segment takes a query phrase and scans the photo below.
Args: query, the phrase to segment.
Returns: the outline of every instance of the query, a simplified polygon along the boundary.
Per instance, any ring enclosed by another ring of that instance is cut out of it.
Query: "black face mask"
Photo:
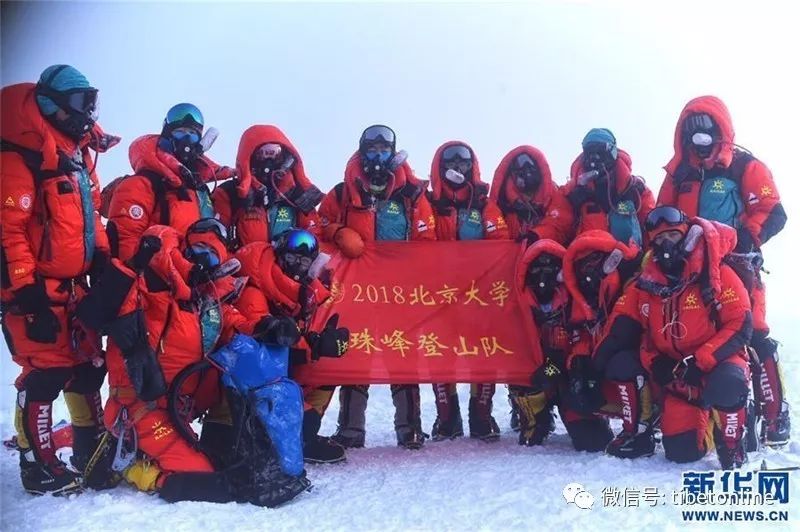
[[[278,257],[278,264],[285,275],[298,282],[305,283],[309,281],[308,272],[315,257],[306,256],[288,252]]]
[[[369,185],[369,192],[374,195],[383,195],[388,184],[391,174],[387,164],[382,163],[378,161],[365,161],[363,167],[364,173]]]
[[[615,161],[612,155],[607,151],[590,150],[592,151],[585,151],[583,157],[583,167],[584,171],[599,170],[597,171],[609,170],[614,167]]]
[[[532,194],[536,192],[540,186],[542,179],[541,175],[537,169],[527,164],[526,166],[513,172],[513,177],[516,188],[522,192],[528,194]]]
[[[211,254],[204,252],[195,252],[190,245],[184,251],[184,257],[190,262],[195,265],[190,273],[188,280],[188,284],[193,287],[196,287],[209,282],[213,279],[219,264],[219,260],[212,258]]]
[[[549,253],[543,253],[536,258],[529,266],[526,275],[525,284],[534,294],[538,302],[543,303],[548,303],[552,301],[556,290],[559,284],[558,276],[562,267],[562,263],[561,259]]]
[[[541,267],[535,266],[528,271],[526,278],[526,285],[531,289],[539,303],[548,303],[552,302],[559,284],[558,278],[559,266],[549,266]]]
[[[595,307],[599,299],[599,294],[602,281],[602,276],[597,273],[590,273],[588,274],[582,274],[578,280],[579,288],[582,295],[586,298],[588,302]]]
[[[76,113],[67,114],[65,119],[61,120],[57,119],[53,114],[51,122],[54,127],[72,139],[78,141],[94,127],[95,121],[92,114]]]
[[[719,128],[710,115],[700,113],[691,115],[687,117],[683,125],[684,141],[689,147],[699,158],[704,159],[710,157],[719,138]]]
[[[272,178],[276,171],[282,166],[278,159],[267,159],[256,163],[251,169],[252,174],[263,184],[266,186],[270,186],[272,182]],[[275,179],[279,179],[280,175],[276,175]]]
[[[599,300],[600,291],[602,282],[605,275],[602,268],[606,256],[601,252],[595,252],[590,255],[576,262],[575,270],[580,293],[585,297],[587,301],[592,307],[597,308]]]
[[[708,144],[706,145],[696,144],[690,141],[690,147],[693,152],[701,159],[706,159],[710,157],[715,147],[715,143]]]
[[[36,94],[49,98],[67,116],[62,119],[57,118],[58,113],[54,113],[45,117],[55,128],[77,142],[93,129],[97,118],[97,90],[92,88],[80,89],[63,92],[54,91],[48,87],[37,84]]]
[[[617,196],[616,189],[612,187],[607,173],[603,173],[594,180],[596,194],[595,199],[599,206],[605,211],[610,211],[613,203],[614,203]]]
[[[190,168],[193,168],[196,162],[202,154],[202,148],[199,142],[194,142],[187,136],[181,139],[168,138],[172,146],[172,151],[175,156],[181,163]]]
[[[682,273],[685,263],[685,259],[686,253],[683,246],[683,238],[679,242],[674,242],[667,240],[657,243],[652,243],[653,254],[653,258],[656,263],[664,274],[670,277],[678,277]]]

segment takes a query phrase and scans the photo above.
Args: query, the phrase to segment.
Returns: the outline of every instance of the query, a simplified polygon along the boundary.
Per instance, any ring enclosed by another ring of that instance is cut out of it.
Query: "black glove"
[[[93,257],[88,273],[91,287],[94,287],[99,280],[101,278],[106,267],[110,261],[110,257],[106,252],[95,249]]]
[[[131,265],[135,271],[140,272],[144,270],[152,259],[152,258],[161,248],[161,240],[157,237],[150,235],[142,237],[137,250],[133,257],[131,259]]]
[[[320,333],[313,332],[309,332],[306,337],[311,349],[312,360],[317,360],[322,357],[327,357],[338,358],[344,355],[347,349],[349,340],[350,333],[348,329],[338,327],[338,322],[339,316],[338,313],[331,316],[323,329]]]
[[[293,345],[299,340],[301,335],[296,323],[291,317],[282,317],[266,316],[260,320],[254,328],[253,337],[268,344],[276,344],[280,346],[288,347]]]
[[[586,414],[594,413],[604,405],[605,401],[602,393],[601,382],[602,376],[594,367],[590,356],[575,356],[572,362],[572,366],[569,370],[569,383],[565,399],[568,406],[579,413]]]
[[[39,281],[32,284],[26,285],[14,291],[14,301],[23,314],[34,314],[50,307],[50,301],[46,293],[45,287],[43,282]]]
[[[691,386],[699,387],[702,383],[703,372],[697,366],[694,356],[690,356],[685,358],[676,373],[682,381]]]
[[[657,355],[652,363],[650,372],[653,380],[661,386],[666,386],[676,378],[674,372],[676,364],[675,360],[665,355]]]
[[[143,401],[153,401],[167,393],[167,386],[164,377],[153,350],[144,340],[134,348],[123,353],[127,374],[138,398]]]
[[[568,194],[567,198],[573,206],[573,208],[577,209],[581,207],[585,202],[593,198],[593,193],[588,187],[584,186],[577,186]]]
[[[200,264],[194,264],[191,269],[188,276],[187,282],[190,287],[196,287],[201,285],[210,281],[211,277],[211,272],[204,267]]]
[[[27,337],[34,342],[50,344],[56,343],[58,334],[62,329],[58,319],[54,312],[50,308],[35,314],[26,316],[25,327]]]
[[[143,309],[137,310],[114,319],[107,325],[106,330],[109,337],[121,351],[125,363],[126,371],[138,398],[144,401],[151,401],[167,393],[167,386],[155,353],[147,341],[147,332]]]
[[[32,341],[51,344],[56,342],[58,334],[61,330],[61,325],[57,317],[50,307],[50,301],[47,296],[43,282],[37,282],[18,289],[14,293],[14,301],[18,306],[21,312],[26,315],[25,324],[26,335]]]

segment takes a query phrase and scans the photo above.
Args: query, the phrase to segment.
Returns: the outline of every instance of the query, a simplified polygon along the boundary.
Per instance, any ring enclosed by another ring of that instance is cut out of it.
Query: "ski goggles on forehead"
[[[189,121],[193,122],[201,127],[204,127],[204,119],[198,108],[190,104],[180,104],[171,108],[168,112],[166,118],[166,124],[177,124]]]
[[[315,238],[311,234],[306,231],[294,231],[289,234],[287,238],[287,249],[289,253],[301,252],[312,253],[317,250],[318,244]]]
[[[688,117],[684,123],[684,131],[691,132],[703,131],[708,132],[713,130],[715,125],[711,117],[707,114],[693,114]]]
[[[210,232],[216,234],[223,242],[227,242],[228,237],[225,225],[215,218],[205,218],[199,220],[190,226],[186,235],[194,233],[206,233]]]
[[[170,135],[172,138],[179,141],[188,138],[190,142],[195,143],[199,142],[201,136],[195,131],[190,131],[182,130],[178,129],[171,132]]]
[[[530,269],[537,268],[549,267],[553,266],[560,267],[562,264],[562,259],[548,253],[544,253],[532,261],[530,265]]]
[[[683,212],[674,207],[668,206],[661,206],[654,209],[649,213],[645,221],[645,229],[649,232],[653,231],[662,225],[673,226],[678,226],[687,223],[687,219]]]
[[[381,141],[391,144],[395,144],[395,134],[393,130],[386,126],[377,125],[367,128],[362,135],[362,141],[368,141],[372,142]]]
[[[471,152],[467,146],[461,145],[451,145],[444,149],[442,153],[442,160],[445,162],[453,160],[457,158],[466,161],[472,161],[472,156]]]
[[[577,261],[576,262],[575,267],[576,271],[582,274],[593,273],[600,270],[606,258],[606,254],[601,251],[595,251]]]
[[[515,157],[513,167],[516,169],[521,169],[527,166],[535,167],[537,166],[536,162],[533,157],[526,153],[523,153]]]
[[[266,160],[275,159],[281,156],[282,148],[280,144],[274,143],[268,143],[262,145],[255,151],[254,156],[254,160]]]
[[[557,275],[561,268],[561,264],[551,263],[553,264],[532,264],[528,270],[528,274],[532,276],[548,275],[549,274]]]

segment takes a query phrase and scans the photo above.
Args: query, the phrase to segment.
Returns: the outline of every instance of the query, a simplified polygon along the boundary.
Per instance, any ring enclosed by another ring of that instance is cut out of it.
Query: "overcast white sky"
[[[454,137],[469,142],[478,154],[487,181],[503,154],[525,142],[544,149],[558,182],[563,183],[584,133],[593,126],[609,127],[633,157],[634,167],[656,193],[663,177],[662,167],[671,156],[674,125],[683,104],[694,96],[709,93],[720,96],[731,108],[738,140],[771,167],[790,214],[790,227],[766,248],[770,285],[794,290],[794,295],[773,289],[769,312],[780,319],[800,318],[793,302],[797,284],[787,263],[795,230],[794,213],[800,204],[798,162],[800,143],[796,77],[798,45],[795,14],[762,2],[735,3],[665,2],[655,8],[651,2],[573,2],[518,4],[368,4],[38,3],[2,6],[2,85],[35,80],[47,65],[68,62],[83,71],[100,92],[100,121],[106,130],[123,136],[123,145],[102,157],[98,166],[104,182],[129,170],[127,144],[141,134],[159,131],[166,109],[180,101],[194,102],[222,135],[210,153],[219,162],[233,165],[240,133],[254,123],[273,123],[282,128],[301,150],[312,178],[325,192],[341,179],[345,163],[364,127],[374,122],[392,125],[419,175],[426,178],[436,146]]]

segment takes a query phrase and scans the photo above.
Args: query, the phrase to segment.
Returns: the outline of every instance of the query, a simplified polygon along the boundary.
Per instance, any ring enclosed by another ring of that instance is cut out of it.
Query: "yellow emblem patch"
[[[697,296],[693,293],[689,293],[684,302],[683,310],[695,310],[700,308],[699,302]]]
[[[739,298],[733,288],[726,288],[723,292],[720,298],[720,303],[724,305],[730,303],[735,302],[739,300]]]

